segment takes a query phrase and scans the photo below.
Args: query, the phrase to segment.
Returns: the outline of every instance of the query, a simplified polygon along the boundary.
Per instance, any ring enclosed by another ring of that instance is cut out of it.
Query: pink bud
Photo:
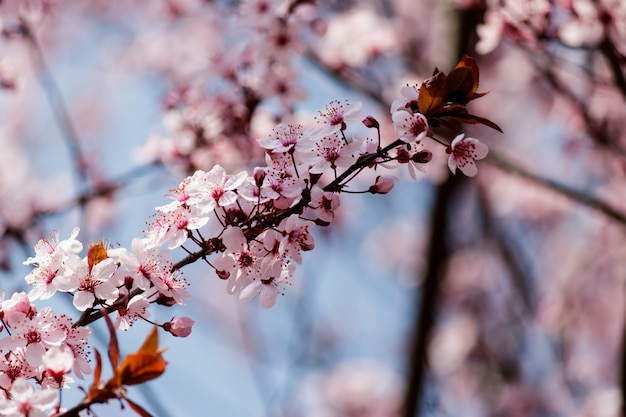
[[[372,116],[368,116],[361,122],[368,128],[374,128],[378,129],[380,126],[379,122]]]
[[[262,186],[266,173],[264,169],[260,167],[255,167],[253,173],[253,177],[255,181],[256,186],[260,188]]]
[[[176,337],[186,337],[190,335],[193,325],[195,321],[187,317],[173,317],[170,321],[163,324],[163,329],[169,332]]]
[[[375,184],[369,188],[369,191],[374,194],[385,194],[391,191],[397,181],[396,177],[389,175],[384,176],[377,176]]]

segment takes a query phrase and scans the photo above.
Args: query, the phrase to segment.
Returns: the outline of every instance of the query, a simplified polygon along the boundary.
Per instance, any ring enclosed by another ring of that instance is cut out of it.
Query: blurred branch
[[[511,162],[494,152],[491,152],[484,162],[489,163],[511,174],[519,176],[558,193],[576,202],[596,210],[602,213],[626,227],[626,214],[620,212],[611,207],[605,202],[592,196],[585,192],[573,188],[553,180],[548,179],[533,173]]]
[[[528,278],[525,272],[526,268],[521,264],[519,255],[511,243],[511,239],[507,238],[503,230],[496,223],[484,187],[477,187],[477,193],[484,233],[496,241],[496,248],[509,271],[513,287],[516,289],[524,307],[525,312],[530,313],[534,310],[532,292]]]
[[[413,417],[419,414],[428,359],[428,348],[436,317],[436,308],[443,275],[443,267],[450,255],[450,250],[447,244],[446,239],[449,229],[448,219],[450,215],[449,209],[452,198],[456,191],[465,179],[464,177],[451,175],[437,190],[435,203],[432,209],[430,240],[428,245],[427,264],[427,269],[417,303],[419,307],[415,321],[416,325],[413,337],[413,345],[410,355],[409,362],[409,372],[402,416],[407,417]]]
[[[69,114],[67,107],[60,89],[47,65],[45,57],[33,29],[25,19],[21,19],[22,34],[31,46],[35,69],[37,75],[44,90],[50,105],[51,111],[56,119],[62,131],[70,154],[70,158],[74,164],[74,168],[78,177],[78,192],[80,193],[86,184],[88,179],[87,170],[87,163],[81,150],[80,141],[77,132]]]
[[[604,55],[607,60],[615,81],[615,85],[617,86],[623,97],[626,101],[626,78],[622,70],[622,65],[624,58],[618,51],[614,45],[606,35],[599,47],[600,52]]]
[[[161,164],[157,163],[137,167],[126,172],[104,184],[94,187],[80,195],[76,198],[61,205],[57,209],[53,210],[35,212],[27,221],[18,226],[8,227],[0,237],[0,241],[8,237],[12,237],[21,243],[26,243],[25,232],[43,218],[63,213],[77,206],[82,206],[94,198],[110,195],[138,178],[146,175],[151,172],[156,168],[161,167]]]

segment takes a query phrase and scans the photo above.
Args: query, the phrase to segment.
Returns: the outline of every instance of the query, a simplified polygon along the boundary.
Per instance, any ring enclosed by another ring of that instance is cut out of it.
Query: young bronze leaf
[[[438,72],[427,80],[423,82],[419,89],[418,102],[419,111],[426,116],[444,103],[447,94],[446,87],[446,75],[442,72]]]
[[[137,352],[133,354],[129,354],[123,361],[119,369],[121,381],[121,385],[133,385],[154,379],[161,375],[165,370],[167,363],[161,356],[162,350],[158,350],[158,329],[155,325]]]
[[[111,365],[115,373],[117,366],[119,362],[119,347],[114,326],[109,316],[106,313],[104,316],[106,324],[109,331],[110,339],[108,350],[108,354]]]
[[[474,93],[477,85],[475,82],[474,76],[470,68],[466,67],[457,67],[447,77],[446,85],[448,92],[446,99],[446,101],[455,103],[466,104]]]
[[[89,247],[87,256],[88,266],[90,272],[92,270],[93,266],[99,263],[108,257],[106,249],[104,246],[102,240],[97,244],[93,245]]]
[[[503,130],[495,123],[485,118],[470,114],[456,114],[450,117],[450,119],[453,119],[463,123],[474,124],[482,124],[500,132],[503,133]]]
[[[461,58],[461,59],[457,65],[455,66],[455,70],[461,68],[465,68],[470,70],[472,74],[473,83],[472,87],[468,92],[473,95],[477,91],[479,83],[479,70],[474,58],[466,54]]]
[[[158,327],[154,326],[144,341],[141,347],[139,348],[138,353],[140,352],[150,354],[154,354],[161,353],[158,348]]]
[[[127,398],[125,398],[126,401],[130,408],[138,414],[139,416],[144,417],[151,417],[153,416],[142,407],[136,403]]]
[[[129,354],[123,361],[120,367],[120,376],[122,385],[133,385],[145,382],[157,378],[165,371],[167,363],[160,355],[138,352],[133,354]]]

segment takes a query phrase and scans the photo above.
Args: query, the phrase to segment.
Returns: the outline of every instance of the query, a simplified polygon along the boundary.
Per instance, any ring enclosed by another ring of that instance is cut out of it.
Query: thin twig
[[[519,176],[560,194],[578,203],[596,210],[604,214],[608,217],[626,227],[626,214],[622,213],[611,207],[605,202],[585,192],[573,188],[553,180],[541,176],[523,168],[519,165],[515,164],[494,152],[490,152],[490,156],[483,161],[497,167],[511,174]]]
[[[23,35],[30,45],[33,53],[34,66],[39,79],[50,105],[51,110],[60,127],[66,142],[67,147],[70,153],[70,159],[73,161],[75,170],[79,180],[78,185],[79,193],[86,184],[88,179],[87,164],[81,149],[80,140],[59,87],[49,69],[44,55],[35,33],[33,29],[27,21],[23,19],[21,21]]]

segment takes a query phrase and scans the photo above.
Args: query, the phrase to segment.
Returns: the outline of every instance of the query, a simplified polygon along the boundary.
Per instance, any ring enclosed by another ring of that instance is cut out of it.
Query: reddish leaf
[[[155,326],[146,338],[142,345],[136,353],[128,355],[123,361],[119,368],[121,385],[132,385],[148,381],[156,378],[162,374],[165,370],[167,363],[161,356],[163,350],[158,349],[158,328]]]
[[[437,72],[435,75],[422,83],[419,90],[418,103],[419,111],[426,116],[443,104],[447,94],[446,87],[446,75],[442,72]]]
[[[108,354],[114,374],[114,377],[117,372],[119,360],[119,348],[117,339],[115,329],[111,320],[107,313],[104,316],[110,336],[110,340],[108,350]]]
[[[487,126],[502,133],[503,131],[497,124],[485,118],[470,114],[459,114],[449,117],[452,119],[457,120],[463,123],[474,124],[482,124]]]
[[[472,96],[477,86],[471,69],[467,67],[459,67],[455,69],[448,75],[446,85],[448,92],[446,97],[446,101],[457,103],[465,104],[469,101],[467,98]]]
[[[152,417],[152,415],[148,412],[145,409],[134,402],[127,398],[125,398],[126,401],[130,408],[142,417]]]
[[[93,266],[99,263],[108,257],[106,249],[103,244],[102,240],[97,244],[93,245],[89,247],[87,257],[89,271],[91,271]]]
[[[165,371],[167,363],[160,355],[142,353],[138,353],[130,354],[125,358],[120,367],[120,377],[122,385],[133,385],[145,382],[157,378]]]

